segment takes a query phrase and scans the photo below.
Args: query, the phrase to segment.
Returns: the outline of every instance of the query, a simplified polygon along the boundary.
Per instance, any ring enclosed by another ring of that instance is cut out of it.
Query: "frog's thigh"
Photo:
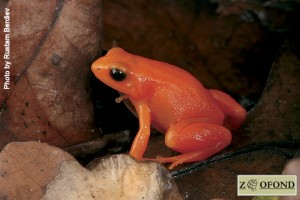
[[[246,115],[246,110],[231,97],[225,93],[221,91],[210,89],[209,91],[213,97],[216,101],[219,107],[223,112],[225,115],[224,125],[227,127],[232,130],[237,129],[240,125],[245,119]]]
[[[185,126],[182,126],[180,120],[178,123],[170,127],[166,134],[165,139],[166,145],[174,150],[182,153],[186,153],[197,152],[202,154],[200,159],[204,159],[218,152],[230,144],[231,140],[231,132],[224,127],[219,125],[208,123],[201,123],[201,122],[189,124]]]

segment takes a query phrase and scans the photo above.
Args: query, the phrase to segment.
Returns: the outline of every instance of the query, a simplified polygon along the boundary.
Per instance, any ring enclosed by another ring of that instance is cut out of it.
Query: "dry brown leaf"
[[[87,89],[89,69],[89,63],[97,54],[101,45],[101,11],[100,0],[69,0],[65,1],[53,0],[42,2],[37,0],[26,1],[10,0],[5,7],[10,9],[10,19],[11,29],[10,38],[11,50],[10,61],[12,65],[10,70],[10,90],[0,90],[1,113],[0,118],[0,150],[10,141],[19,141],[38,140],[61,146],[66,146],[88,140],[96,136],[93,127],[93,112]],[[3,70],[1,70],[0,82],[2,86],[4,81]],[[1,30],[1,38],[4,38],[4,32]],[[0,53],[3,56],[3,48],[1,48]],[[1,27],[5,21],[1,20]],[[0,62],[4,63],[3,57]]]
[[[217,15],[213,5],[209,5],[206,1],[170,1],[166,0],[149,2],[144,0],[139,0],[134,3],[129,1],[115,0],[103,0],[103,18],[105,41],[104,39],[105,49],[111,49],[113,42],[131,53],[173,64],[186,69],[199,79],[203,84],[209,88],[216,88],[242,96],[253,95],[264,88],[260,81],[264,83],[269,69],[270,60],[267,59],[269,55],[273,55],[274,51],[269,50],[265,52],[268,55],[262,55],[259,48],[262,41],[267,42],[264,38],[266,37],[266,33],[258,23],[243,22],[239,17],[225,16],[221,17]],[[260,59],[260,63],[254,62]]]
[[[225,150],[229,153],[222,152],[217,156],[206,161],[192,165],[174,172],[174,175],[179,176],[176,180],[181,190],[186,192],[192,200],[196,195],[202,195],[203,199],[218,198],[234,199],[237,198],[237,174],[281,174],[286,161],[296,155],[297,149],[300,149],[300,127],[298,121],[299,117],[300,99],[300,93],[299,89],[300,81],[300,75],[299,71],[300,61],[298,54],[300,47],[299,42],[292,40],[288,40],[280,50],[277,58],[274,62],[268,83],[261,99],[253,111],[248,114],[247,119],[244,125],[238,132],[234,133],[232,144]],[[201,177],[201,180],[195,180],[195,177]]]
[[[53,180],[53,179],[59,172],[61,164],[67,161],[74,160],[74,158],[68,154],[55,147],[47,145],[48,144],[37,142],[15,142],[6,146],[2,151],[0,155],[0,199],[40,199],[43,195],[47,184]]]

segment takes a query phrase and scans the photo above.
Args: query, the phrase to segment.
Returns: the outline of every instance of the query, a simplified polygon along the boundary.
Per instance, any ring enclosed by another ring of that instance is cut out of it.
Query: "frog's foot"
[[[198,151],[194,152],[186,153],[176,156],[170,157],[159,157],[151,159],[152,158],[143,158],[143,160],[155,161],[161,163],[173,163],[167,168],[172,169],[178,165],[179,165],[186,162],[192,162],[204,160],[210,156],[210,152],[209,154],[202,151]]]
[[[125,100],[129,98],[128,97],[127,95],[121,95],[121,96],[115,99],[116,104],[117,103],[120,103]]]
[[[175,158],[179,156],[169,157],[162,157],[158,156],[157,158],[143,158],[142,160],[148,161],[152,161],[160,163],[172,163],[169,167],[170,170],[174,168],[176,166],[183,163],[185,161],[177,160],[179,159]]]
[[[158,157],[155,159],[151,159],[154,161],[161,163],[172,163],[168,168],[171,170],[172,169],[178,165],[182,164],[182,163],[186,162],[186,159],[185,159],[180,156],[175,156],[173,157]]]

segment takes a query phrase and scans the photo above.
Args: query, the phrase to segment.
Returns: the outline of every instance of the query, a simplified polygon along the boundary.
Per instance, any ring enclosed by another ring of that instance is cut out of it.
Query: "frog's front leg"
[[[139,120],[139,130],[134,140],[129,153],[131,156],[139,160],[141,160],[145,151],[146,150],[150,135],[150,123],[151,119],[150,110],[147,103],[141,102],[139,102],[134,104]]]
[[[183,120],[178,122],[174,125],[169,128],[167,132],[165,137],[165,141],[166,145],[174,150],[183,153],[177,156],[165,158],[157,158],[153,160],[163,163],[168,162],[172,162],[172,164],[169,168],[171,169],[179,164],[186,162],[191,162],[200,161],[205,159],[209,157],[218,152],[230,144],[231,140],[231,132],[223,126],[206,122],[196,122],[187,120]]]

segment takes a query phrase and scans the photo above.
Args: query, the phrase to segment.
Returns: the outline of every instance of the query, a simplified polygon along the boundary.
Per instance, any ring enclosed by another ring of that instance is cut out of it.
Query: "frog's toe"
[[[183,162],[184,164],[184,160],[182,159],[180,159],[176,161],[171,164],[168,168],[171,170],[178,165],[182,164]]]

